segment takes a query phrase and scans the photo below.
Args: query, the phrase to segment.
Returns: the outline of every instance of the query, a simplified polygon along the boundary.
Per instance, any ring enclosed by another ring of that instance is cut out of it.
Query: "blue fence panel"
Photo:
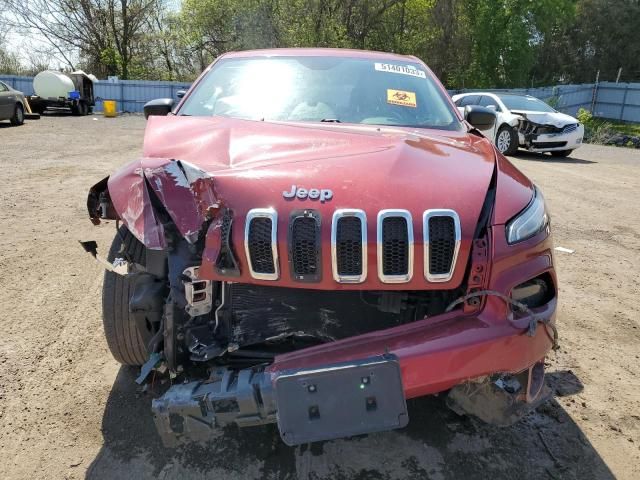
[[[177,99],[177,92],[180,90],[186,90],[191,85],[187,83],[171,82],[137,81],[131,81],[108,82],[100,82],[95,85],[96,106],[95,111],[102,111],[102,100],[115,100],[118,105],[118,110],[125,112],[142,112],[144,104],[149,101],[158,98],[172,98]]]
[[[95,111],[99,112],[103,110],[103,100],[116,100],[119,112],[142,112],[145,103],[156,98],[172,98],[177,99],[177,91],[189,89],[190,83],[170,82],[120,80],[116,82],[100,81],[94,85],[94,95],[96,99]],[[0,80],[27,95],[34,95],[33,84],[33,77],[25,77],[10,75],[0,75]]]
[[[11,75],[0,75],[0,80],[7,84],[13,88],[22,92],[26,95],[33,95],[33,77],[27,77]]]

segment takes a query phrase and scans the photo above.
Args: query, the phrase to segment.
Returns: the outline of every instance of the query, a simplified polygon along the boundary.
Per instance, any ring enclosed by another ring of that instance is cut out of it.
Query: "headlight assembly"
[[[518,215],[508,222],[506,229],[507,242],[510,244],[521,242],[534,236],[540,232],[548,228],[550,219],[546,209],[544,198],[540,190],[536,187],[534,193],[534,197],[528,206]]]

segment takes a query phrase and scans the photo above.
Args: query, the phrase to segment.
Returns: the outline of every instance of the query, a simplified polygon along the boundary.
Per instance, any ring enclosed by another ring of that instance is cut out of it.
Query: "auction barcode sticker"
[[[410,65],[399,65],[375,62],[375,70],[385,72],[395,73],[413,76],[415,77],[426,78],[426,73]]]

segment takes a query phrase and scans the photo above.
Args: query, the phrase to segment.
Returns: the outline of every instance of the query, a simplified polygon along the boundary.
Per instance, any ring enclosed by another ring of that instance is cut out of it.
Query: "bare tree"
[[[84,58],[94,65],[103,65],[105,74],[118,74],[125,78],[129,77],[133,53],[150,16],[161,0],[2,0],[13,15],[10,23],[23,32],[37,35],[51,45],[70,68],[76,69],[74,58]]]

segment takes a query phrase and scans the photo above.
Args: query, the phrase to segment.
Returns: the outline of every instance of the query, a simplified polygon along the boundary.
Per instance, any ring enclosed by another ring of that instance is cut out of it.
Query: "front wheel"
[[[102,300],[104,332],[109,349],[116,360],[124,365],[139,366],[145,363],[148,357],[147,349],[139,330],[134,316],[129,310],[129,302],[134,289],[134,278],[122,276],[106,270],[104,277]],[[131,261],[142,265],[146,265],[146,248],[125,227],[121,227],[114,239],[107,258],[111,263],[118,257],[128,256]]]
[[[16,104],[15,106],[14,113],[10,120],[11,124],[15,125],[16,126],[22,125],[24,122],[24,109],[22,105],[20,104]]]
[[[518,146],[518,135],[516,131],[512,128],[504,124],[499,130],[496,136],[495,144],[497,148],[502,154],[507,155],[512,155],[517,152]]]
[[[550,152],[552,156],[557,157],[567,157],[571,154],[573,150],[564,150],[560,151],[552,151]]]

